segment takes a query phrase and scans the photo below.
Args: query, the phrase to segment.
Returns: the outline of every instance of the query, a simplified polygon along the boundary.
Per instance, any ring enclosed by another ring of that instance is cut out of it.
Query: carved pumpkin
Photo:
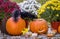
[[[30,30],[33,32],[41,34],[46,33],[48,29],[48,25],[46,21],[43,19],[37,19],[35,20],[30,22]]]
[[[16,23],[13,19],[15,18],[12,17],[10,18],[9,18],[6,24],[6,29],[9,34],[14,35],[20,35],[22,31],[25,27],[26,25],[25,21],[21,18],[18,18],[18,21]]]

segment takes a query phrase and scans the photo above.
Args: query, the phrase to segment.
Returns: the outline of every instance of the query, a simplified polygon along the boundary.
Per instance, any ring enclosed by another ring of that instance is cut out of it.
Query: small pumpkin
[[[30,22],[30,30],[33,32],[40,34],[46,33],[48,29],[48,25],[46,21],[47,20],[41,19],[36,19]]]
[[[57,30],[50,30],[52,31],[48,33],[47,36],[49,37],[53,37],[57,32]]]
[[[60,33],[60,24],[58,28],[58,33]]]
[[[53,37],[55,35],[51,34],[47,34],[48,37]]]
[[[15,22],[13,17],[12,17],[8,19],[6,25],[6,29],[9,34],[14,35],[20,35],[22,31],[25,27],[26,25],[25,20],[21,19],[23,18],[18,18],[17,22]]]

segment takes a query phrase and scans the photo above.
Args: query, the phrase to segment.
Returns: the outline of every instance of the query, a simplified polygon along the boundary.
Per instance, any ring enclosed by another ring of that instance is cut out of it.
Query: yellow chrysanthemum
[[[41,14],[46,11],[44,10],[46,9],[40,9],[42,10],[37,10],[38,13]]]
[[[60,10],[60,8],[56,8],[56,10]]]
[[[49,5],[47,8],[48,9],[50,9]]]
[[[58,6],[59,8],[60,6],[60,5]]]
[[[48,1],[40,7],[38,11],[37,10],[38,14],[38,17],[41,17],[39,15],[45,12],[47,8],[48,9],[56,10],[60,10],[60,1],[56,0],[52,0]]]
[[[22,30],[22,33],[23,35],[27,33],[28,32],[28,28],[24,28],[24,30]]]
[[[52,6],[51,5],[51,9],[54,10],[57,8]]]
[[[60,1],[58,0],[50,0],[53,2]]]

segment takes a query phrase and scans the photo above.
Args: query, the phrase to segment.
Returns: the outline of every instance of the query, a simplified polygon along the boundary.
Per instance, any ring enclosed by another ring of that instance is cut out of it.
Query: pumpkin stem
[[[13,17],[15,22],[17,21],[19,16],[20,16],[20,11],[19,10],[15,10],[13,13]]]

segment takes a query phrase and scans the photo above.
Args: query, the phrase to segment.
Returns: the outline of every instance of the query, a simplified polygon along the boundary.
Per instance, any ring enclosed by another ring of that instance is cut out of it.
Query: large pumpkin
[[[41,34],[46,33],[48,29],[48,25],[46,21],[43,19],[37,19],[35,20],[30,22],[30,30],[33,32]]]
[[[25,27],[26,25],[25,21],[21,18],[20,17],[16,23],[13,19],[15,18],[12,17],[10,18],[9,18],[6,24],[6,29],[9,34],[14,35],[20,35],[22,31]]]

